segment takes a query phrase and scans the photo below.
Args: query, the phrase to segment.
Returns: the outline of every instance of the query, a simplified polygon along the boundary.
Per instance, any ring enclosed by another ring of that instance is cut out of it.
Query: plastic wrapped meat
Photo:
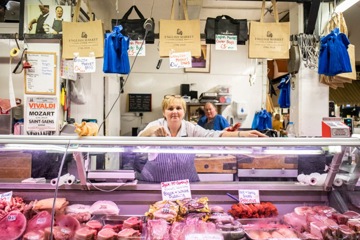
[[[142,220],[137,217],[131,217],[127,219],[123,222],[123,229],[128,228],[132,228],[136,230],[142,231]]]
[[[283,218],[285,223],[289,225],[296,230],[300,232],[302,232],[306,230],[307,229],[307,225],[306,216],[302,215],[299,215],[293,212],[291,213],[285,214]]]
[[[90,213],[93,215],[115,215],[119,214],[119,209],[117,205],[114,202],[110,201],[96,201],[90,208]]]
[[[174,222],[171,227],[170,236],[171,234],[171,239],[184,240],[183,229],[184,231],[185,223],[183,222]]]
[[[102,223],[96,220],[91,220],[87,222],[86,225],[88,228],[96,230],[97,232],[103,227]]]
[[[79,229],[75,232],[75,240],[80,240],[84,239],[89,240],[96,239],[96,230],[88,228],[89,227],[83,227]]]
[[[354,211],[348,211],[346,212],[342,213],[350,218],[348,219],[360,219],[360,214]]]
[[[345,225],[339,225],[339,232],[340,234],[339,239],[353,240],[357,239],[356,236],[356,235],[355,231],[354,231],[347,226]]]
[[[45,211],[40,211],[42,212],[37,213],[34,217],[29,220],[27,226],[25,233],[32,232],[38,232],[39,230],[43,231],[46,227],[50,227],[51,225],[51,215],[49,212]]]
[[[117,235],[117,236],[119,240],[132,239],[136,239],[136,237],[140,237],[141,235],[141,233],[137,230],[131,229],[133,228],[128,228],[121,230]]]
[[[19,238],[24,232],[26,228],[27,222],[26,218],[25,217],[21,212],[17,211],[14,211],[9,213],[4,217],[0,220],[0,227],[1,225],[0,232],[0,239],[13,240],[15,240]]]
[[[97,236],[97,240],[113,240],[117,239],[117,234],[113,229],[109,228],[104,228],[106,229],[103,229],[99,231]]]

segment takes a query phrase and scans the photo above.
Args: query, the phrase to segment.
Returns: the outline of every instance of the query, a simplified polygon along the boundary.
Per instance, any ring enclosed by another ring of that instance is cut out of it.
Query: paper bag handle
[[[276,23],[279,23],[279,19],[277,7],[276,2],[276,0],[271,0],[273,6],[274,16]],[[262,3],[261,15],[260,22],[264,22],[265,6],[265,0],[263,0]]]
[[[72,20],[73,22],[77,22],[79,17],[80,10],[81,4],[81,0],[77,0],[77,2],[75,8],[74,15]],[[89,0],[85,1],[85,0],[84,1],[88,9],[89,21],[93,21],[92,16],[93,11],[92,10],[89,3]]]
[[[185,20],[189,20],[188,16],[187,5],[187,0],[182,0],[183,9],[185,18]],[[172,1],[171,15],[170,19],[173,20],[174,20],[175,14],[175,0]]]

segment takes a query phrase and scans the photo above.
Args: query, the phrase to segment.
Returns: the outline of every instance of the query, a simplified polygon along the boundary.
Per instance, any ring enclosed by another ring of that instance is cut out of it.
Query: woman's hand
[[[150,127],[146,130],[140,134],[140,136],[145,137],[154,137],[152,136],[159,137],[164,137],[168,136],[168,134],[165,130],[164,127],[160,126],[153,126],[151,127]]]
[[[250,130],[248,131],[240,131],[239,133],[239,137],[268,137],[268,136],[256,130]]]

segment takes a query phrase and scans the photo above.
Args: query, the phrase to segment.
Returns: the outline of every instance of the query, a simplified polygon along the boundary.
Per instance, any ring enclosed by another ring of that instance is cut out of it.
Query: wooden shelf
[[[185,120],[186,118],[189,122],[194,115],[193,115],[191,110],[193,109],[196,109],[205,105],[207,103],[196,103],[190,102],[186,104],[186,113]],[[217,111],[220,115],[222,113],[223,109],[223,107],[225,107],[231,104],[232,103],[215,103],[213,104],[217,107]],[[195,112],[194,110],[192,111]],[[195,121],[197,122],[196,119]]]

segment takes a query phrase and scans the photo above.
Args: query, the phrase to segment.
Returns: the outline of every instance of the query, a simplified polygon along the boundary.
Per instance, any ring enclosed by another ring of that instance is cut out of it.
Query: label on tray
[[[185,240],[222,240],[224,239],[222,235],[216,234],[189,234],[185,236]]]
[[[239,203],[247,204],[260,203],[259,190],[239,190]]]
[[[0,194],[0,200],[3,201],[10,202],[12,197],[13,192],[12,191],[8,191],[10,192],[7,192]]]

